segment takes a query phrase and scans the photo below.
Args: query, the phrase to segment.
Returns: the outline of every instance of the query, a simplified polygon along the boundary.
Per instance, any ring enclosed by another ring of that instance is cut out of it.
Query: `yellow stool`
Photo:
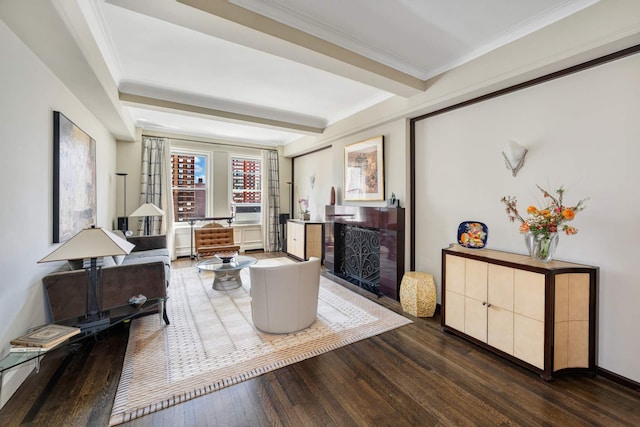
[[[400,293],[400,301],[404,311],[417,317],[431,317],[434,315],[436,306],[436,290],[434,280],[432,275],[427,273],[411,271],[404,274],[401,284]]]

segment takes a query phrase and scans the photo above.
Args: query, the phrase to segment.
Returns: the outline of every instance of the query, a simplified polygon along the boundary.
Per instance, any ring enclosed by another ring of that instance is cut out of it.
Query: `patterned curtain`
[[[151,222],[150,231],[152,235],[163,234],[167,235],[167,243],[171,257],[175,260],[174,239],[174,216],[171,186],[171,166],[170,143],[164,138],[142,136],[142,143],[141,192],[140,204],[152,203],[165,211],[165,216],[148,217]],[[144,233],[144,218],[140,218],[138,226],[139,235]]]
[[[280,199],[279,182],[279,170],[278,155],[277,151],[271,150],[263,150],[262,154],[263,172],[263,194],[265,203],[263,203],[263,232],[264,248],[265,252],[269,252],[278,251],[282,249],[281,237],[279,231],[279,218],[280,210],[279,203]]]

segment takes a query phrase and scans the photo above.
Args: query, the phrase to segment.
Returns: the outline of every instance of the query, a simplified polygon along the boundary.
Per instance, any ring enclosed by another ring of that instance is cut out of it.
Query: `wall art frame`
[[[53,111],[53,118],[53,209],[53,243],[64,242],[83,229],[88,228],[96,224],[96,141],[71,121],[59,111]]]
[[[384,137],[381,135],[356,143],[348,145],[344,148],[344,201],[385,201],[384,172]]]

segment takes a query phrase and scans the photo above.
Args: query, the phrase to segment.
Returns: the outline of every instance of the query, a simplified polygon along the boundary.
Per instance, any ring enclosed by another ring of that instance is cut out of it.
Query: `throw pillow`
[[[77,259],[73,260],[69,260],[67,261],[69,266],[70,266],[71,270],[75,270],[82,269],[83,267],[83,259]]]
[[[126,256],[127,255],[115,255],[114,254],[113,259],[116,265],[121,265],[123,262]]]

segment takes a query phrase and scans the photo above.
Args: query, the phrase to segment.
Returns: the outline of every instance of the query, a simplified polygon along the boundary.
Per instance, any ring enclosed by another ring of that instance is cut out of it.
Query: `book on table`
[[[43,353],[47,352],[50,348],[36,347],[29,346],[15,345],[11,345],[9,349],[10,353]]]
[[[47,350],[54,347],[81,332],[80,328],[54,324],[49,324],[34,330],[24,335],[10,341],[10,344],[21,347],[35,347],[43,350]],[[20,351],[16,349],[15,351]]]

